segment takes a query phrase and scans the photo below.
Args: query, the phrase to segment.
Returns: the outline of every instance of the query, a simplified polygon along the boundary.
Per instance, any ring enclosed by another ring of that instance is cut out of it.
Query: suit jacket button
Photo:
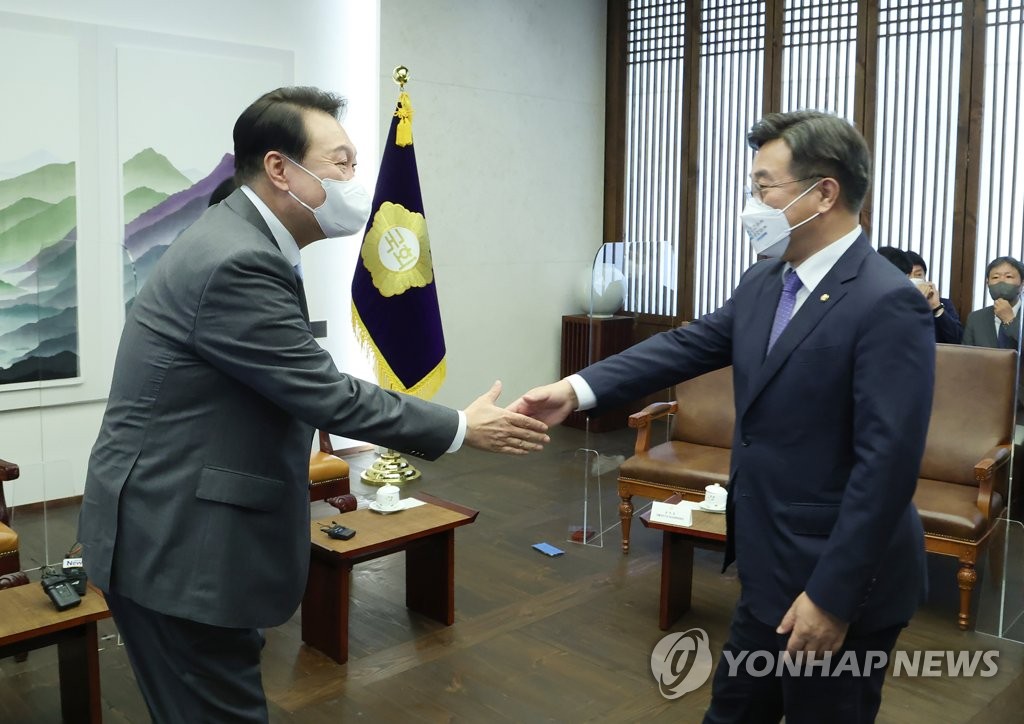
[[[743,447],[749,447],[750,443],[749,438],[743,437],[741,443]]]

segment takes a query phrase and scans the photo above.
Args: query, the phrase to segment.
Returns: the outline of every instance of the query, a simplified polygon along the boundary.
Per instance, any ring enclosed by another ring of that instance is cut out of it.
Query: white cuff
[[[459,420],[459,425],[453,441],[446,453],[453,453],[458,451],[461,447],[465,438],[467,430],[467,420],[465,412],[461,410],[458,410]]]
[[[587,382],[579,374],[573,374],[565,378],[575,392],[578,402],[577,410],[588,410],[596,407],[597,403],[596,396]]]

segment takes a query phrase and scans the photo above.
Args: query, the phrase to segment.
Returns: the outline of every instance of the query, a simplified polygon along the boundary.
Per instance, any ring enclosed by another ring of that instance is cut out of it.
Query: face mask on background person
[[[1008,282],[1000,282],[987,285],[990,296],[993,300],[1004,299],[1012,305],[1016,303],[1020,295],[1021,289],[1020,285],[1016,285]]]
[[[791,206],[819,184],[820,179],[781,209],[769,206],[752,195],[748,195],[747,201],[740,215],[741,222],[757,255],[775,258],[782,257],[788,247],[791,231],[819,216],[819,211],[791,228],[784,212]]]
[[[311,176],[319,181],[326,194],[324,203],[314,209],[300,199],[290,189],[288,193],[305,208],[312,212],[323,232],[329,237],[338,237],[351,235],[363,230],[370,215],[372,201],[364,186],[354,179],[346,181],[331,179],[322,179],[289,157],[284,157]]]

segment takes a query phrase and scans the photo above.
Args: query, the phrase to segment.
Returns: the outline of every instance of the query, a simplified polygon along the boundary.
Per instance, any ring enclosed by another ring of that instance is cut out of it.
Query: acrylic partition
[[[583,430],[583,443],[566,463],[568,477],[577,481],[577,495],[570,505],[566,538],[567,542],[602,547],[605,543],[605,536],[620,526],[617,475],[620,464],[633,453],[635,435],[628,429],[627,417],[641,409],[643,401],[637,402],[593,416],[576,413],[566,423]],[[623,306],[633,290],[631,261],[638,252],[638,246],[614,242],[601,245],[592,263],[582,274],[578,283],[578,297],[583,314],[573,315],[563,322],[563,355],[566,348],[575,349],[575,359],[563,360],[563,376],[607,357],[630,346],[633,338],[634,317],[623,313]],[[620,538],[615,534],[611,542],[617,549]]]
[[[992,531],[984,564],[980,561],[981,574],[977,583],[977,609],[975,631],[1018,642],[1024,642],[1024,524],[1021,519],[1024,508],[1024,480],[1021,471],[1024,464],[1024,418],[1020,396],[1021,382],[1021,339],[1017,340],[1017,382],[1013,399],[1007,402],[1013,407],[1015,418],[1008,480],[1005,492],[1005,509]]]

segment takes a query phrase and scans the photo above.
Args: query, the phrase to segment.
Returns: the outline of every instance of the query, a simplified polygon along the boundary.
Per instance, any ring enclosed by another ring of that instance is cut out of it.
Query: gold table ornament
[[[388,449],[385,453],[381,454],[373,464],[360,475],[362,481],[370,485],[381,486],[388,484],[399,485],[413,481],[421,477],[420,471],[414,467],[402,456],[392,449]]]

